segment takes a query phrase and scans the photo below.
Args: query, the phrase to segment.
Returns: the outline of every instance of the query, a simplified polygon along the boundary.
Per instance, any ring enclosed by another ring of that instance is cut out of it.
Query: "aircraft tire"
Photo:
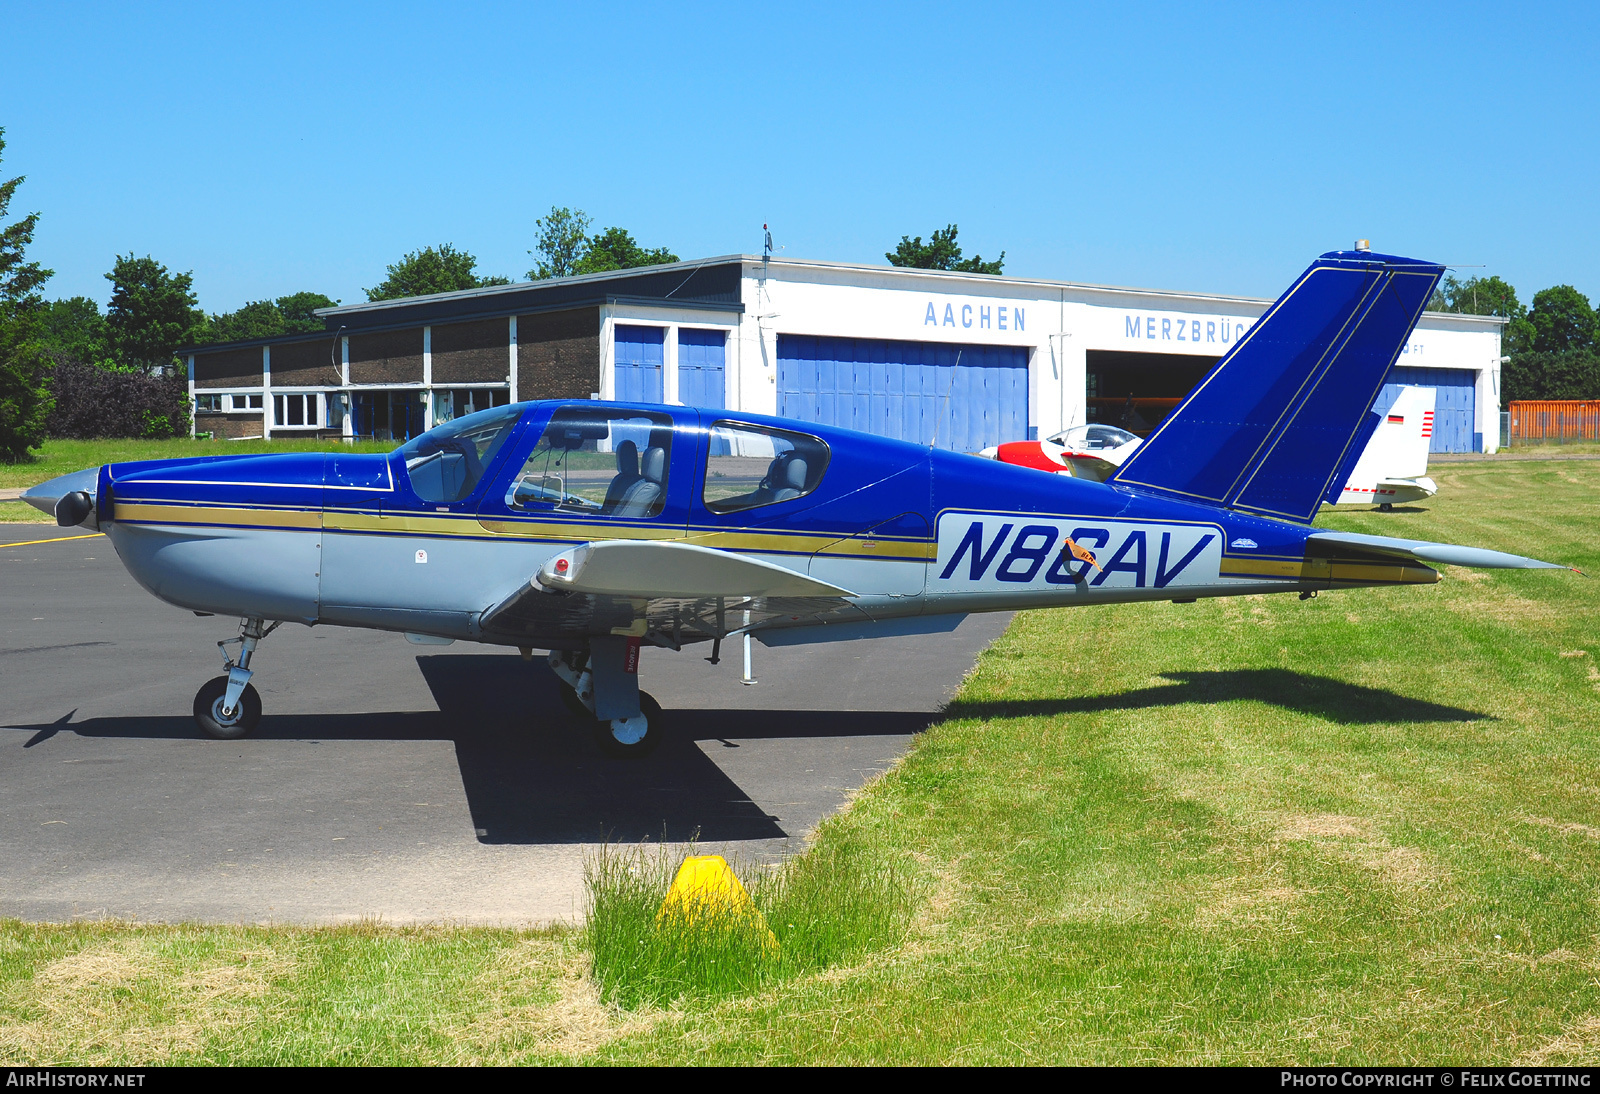
[[[252,685],[246,685],[232,720],[224,719],[220,708],[228,685],[228,677],[224,675],[214,678],[201,687],[195,697],[193,710],[196,722],[204,733],[215,739],[230,740],[242,738],[255,729],[261,717],[262,705],[259,695]]]
[[[640,758],[649,754],[659,745],[663,735],[662,722],[662,709],[659,704],[650,694],[642,690],[639,694],[641,712],[646,720],[646,730],[643,737],[631,743],[626,743],[615,738],[610,721],[602,722],[590,716],[596,739],[602,751],[613,758],[626,759]]]

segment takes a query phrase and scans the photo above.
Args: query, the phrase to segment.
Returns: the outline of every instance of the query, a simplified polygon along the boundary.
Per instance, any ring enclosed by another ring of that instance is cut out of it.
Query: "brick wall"
[[[400,330],[350,336],[350,376],[352,384],[384,384],[421,383],[423,378],[422,355],[422,330],[421,326]]]
[[[198,353],[194,354],[195,382],[197,388],[260,387],[263,382],[262,358],[263,354],[260,347],[214,353]]]
[[[431,334],[432,378],[436,385],[483,382],[505,382],[509,373],[509,321],[503,318],[433,326]]]
[[[316,341],[275,345],[271,347],[271,373],[274,386],[301,386],[334,387],[341,385],[340,355],[338,343],[330,338]]]
[[[518,398],[522,400],[584,398],[600,389],[600,313],[597,307],[518,317]]]
[[[219,437],[235,439],[262,436],[263,422],[261,412],[257,410],[247,414],[236,414],[201,412],[195,416],[195,430],[201,433],[210,432]]]

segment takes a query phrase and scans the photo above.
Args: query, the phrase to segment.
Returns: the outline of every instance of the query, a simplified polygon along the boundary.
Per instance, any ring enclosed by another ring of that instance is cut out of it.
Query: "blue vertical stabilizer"
[[[1331,252],[1319,257],[1108,481],[1146,491],[1309,524],[1339,471],[1357,454],[1367,414],[1443,272],[1443,266],[1368,252]]]

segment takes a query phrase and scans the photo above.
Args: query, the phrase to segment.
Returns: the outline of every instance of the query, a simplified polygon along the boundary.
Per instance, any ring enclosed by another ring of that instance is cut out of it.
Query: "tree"
[[[588,247],[588,234],[591,218],[581,210],[553,206],[548,215],[535,221],[538,232],[535,249],[526,253],[539,256],[538,264],[526,274],[527,280],[540,280],[570,276],[577,272],[577,263]]]
[[[37,313],[41,304],[40,288],[53,272],[26,258],[26,249],[32,242],[39,215],[36,211],[0,228],[0,456],[9,461],[28,458],[28,449],[37,447],[44,441],[46,420],[52,404],[48,381],[50,361],[36,339]],[[0,183],[0,224],[6,219],[12,198],[25,177],[21,176]],[[0,127],[0,157],[5,149],[4,130]]]
[[[175,349],[191,344],[202,333],[204,316],[197,306],[190,272],[175,274],[149,256],[137,259],[132,255],[118,256],[112,271],[104,276],[114,284],[106,318],[115,355],[121,367],[144,371],[167,371],[175,365]]]
[[[323,331],[327,328],[325,322],[313,314],[315,309],[336,307],[340,302],[319,293],[301,292],[277,298],[274,302],[283,319],[286,333],[311,333]],[[503,278],[495,283],[505,283]]]
[[[1543,353],[1559,353],[1571,350],[1585,350],[1594,345],[1596,332],[1596,314],[1588,299],[1571,285],[1558,285],[1541,291],[1534,296],[1532,310],[1527,317],[1533,328],[1533,351]]]
[[[109,326],[96,301],[88,297],[79,296],[48,302],[40,308],[37,317],[37,337],[44,348],[56,359],[67,359],[101,367],[114,367]]]
[[[679,257],[665,248],[642,249],[627,230],[617,227],[611,227],[589,239],[587,248],[577,262],[573,273],[593,273],[670,263],[679,261]]]
[[[280,297],[272,301],[252,301],[233,312],[211,315],[201,338],[208,344],[253,340],[287,334],[322,332],[326,329],[324,322],[313,314],[315,309],[336,306],[338,302],[319,293],[303,292]]]
[[[619,227],[611,227],[591,236],[587,234],[592,220],[585,212],[564,207],[553,207],[548,215],[535,221],[539,231],[535,249],[527,253],[539,256],[539,264],[525,275],[530,281],[677,262],[678,256],[665,248],[643,249],[628,231]]]
[[[997,260],[986,262],[978,254],[969,259],[962,259],[962,250],[957,242],[958,226],[952,223],[944,229],[934,231],[929,242],[924,244],[921,237],[903,236],[895,251],[886,253],[886,257],[893,266],[902,267],[998,275],[1002,273],[1005,254],[1003,250]]]
[[[406,254],[400,261],[387,267],[388,277],[376,287],[365,290],[369,301],[375,301],[459,291],[510,283],[508,278],[488,276],[480,278],[475,271],[477,260],[471,253],[456,250],[452,244],[446,243],[436,248],[429,246],[420,251]]]
[[[251,301],[232,312],[211,315],[206,322],[205,329],[199,338],[203,343],[212,344],[245,341],[261,338],[269,338],[286,333],[284,317],[272,301]]]
[[[1537,399],[1586,400],[1600,399],[1600,354],[1593,350],[1569,350],[1555,353],[1530,352],[1517,354],[1503,367],[1501,380],[1502,408],[1517,400]]]
[[[1467,314],[1500,316],[1509,320],[1503,336],[1503,350],[1507,355],[1530,351],[1533,347],[1534,330],[1527,317],[1527,309],[1519,300],[1515,288],[1497,276],[1482,277],[1474,276],[1463,281],[1447,274],[1429,302],[1428,310]]]

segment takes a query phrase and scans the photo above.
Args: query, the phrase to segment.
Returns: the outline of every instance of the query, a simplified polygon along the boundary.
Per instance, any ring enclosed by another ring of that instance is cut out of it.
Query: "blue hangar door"
[[[664,402],[663,372],[664,368],[665,327],[618,325],[614,328],[615,396],[616,401],[659,403]]]
[[[1475,371],[1465,369],[1443,369],[1396,365],[1391,371],[1373,407],[1375,413],[1384,414],[1398,397],[1400,388],[1405,385],[1436,388],[1437,396],[1430,452],[1477,452],[1483,450],[1481,433],[1476,432]]]
[[[717,409],[725,408],[725,378],[726,332],[719,330],[680,328],[678,332],[678,399],[683,405]]]
[[[825,337],[778,335],[778,414],[803,421],[834,425],[956,451],[973,452],[998,443],[1028,439],[1028,354],[1026,348]]]

